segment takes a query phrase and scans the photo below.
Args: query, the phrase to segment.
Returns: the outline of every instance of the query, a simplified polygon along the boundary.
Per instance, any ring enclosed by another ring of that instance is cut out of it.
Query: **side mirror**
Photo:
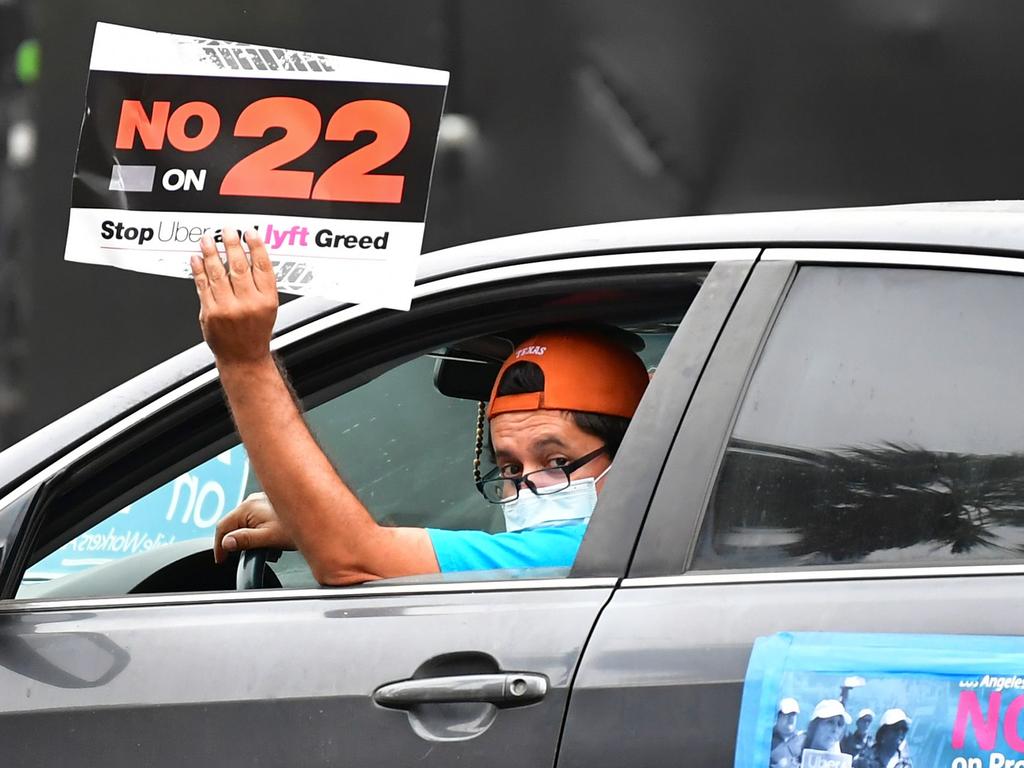
[[[22,557],[16,557],[15,541],[26,538],[21,535],[28,521],[29,513],[40,489],[40,485],[31,489],[5,508],[0,511],[0,599],[13,598],[18,588],[22,572],[27,566],[28,552],[22,552]]]

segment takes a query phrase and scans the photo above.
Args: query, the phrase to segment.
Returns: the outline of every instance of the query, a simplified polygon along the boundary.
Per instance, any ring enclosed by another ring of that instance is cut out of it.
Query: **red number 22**
[[[292,198],[364,203],[401,203],[404,184],[404,175],[369,175],[372,171],[393,159],[406,146],[411,128],[409,115],[400,105],[380,100],[360,100],[343,105],[332,116],[328,123],[325,139],[335,141],[351,141],[360,131],[369,130],[377,133],[373,141],[336,161],[313,185],[314,173],[309,171],[281,170],[281,166],[296,160],[314,146],[320,134],[321,117],[317,108],[306,100],[290,97],[269,97],[253,102],[244,109],[236,121],[234,136],[260,138],[271,128],[285,128],[284,136],[243,158],[226,173],[220,188],[221,195]]]

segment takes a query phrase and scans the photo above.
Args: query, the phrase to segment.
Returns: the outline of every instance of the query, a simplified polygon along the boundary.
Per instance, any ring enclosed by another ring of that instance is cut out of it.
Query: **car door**
[[[204,546],[162,566],[127,594],[48,598],[14,597],[26,567],[140,498],[174,484],[201,461],[214,461],[236,441],[212,372],[206,372],[158,398],[58,462],[27,503],[13,498],[0,515],[6,526],[0,628],[0,739],[11,764],[180,765],[184,763],[235,765],[487,764],[528,767],[553,763],[572,676],[587,637],[622,574],[654,487],[650,468],[660,469],[673,425],[657,422],[660,411],[675,408],[673,391],[655,386],[642,405],[648,453],[638,474],[627,461],[608,475],[608,488],[618,488],[618,505],[601,503],[577,559],[578,572],[496,574],[414,579],[348,588],[296,586],[256,591],[227,591]],[[297,390],[309,405],[328,405],[437,346],[499,328],[621,315],[673,306],[686,318],[663,361],[671,369],[687,347],[709,349],[755,255],[745,251],[651,256],[654,268],[636,273],[645,256],[625,253],[599,261],[521,265],[501,271],[502,281],[464,275],[429,286],[408,315],[350,310],[300,329],[277,343]],[[467,418],[465,447],[472,446],[473,421]],[[175,591],[177,580],[207,591]],[[437,456],[443,448],[436,444],[424,453]]]
[[[1024,276],[1020,259],[960,254],[806,248],[765,250],[732,313],[688,407],[657,488],[629,573],[601,616],[579,666],[559,758],[559,766],[644,765],[732,765],[746,664],[755,638],[790,631],[1022,634],[1024,621],[1008,608],[1024,585],[1024,401],[1019,384],[1024,374],[1024,351],[1018,332],[1024,300]],[[797,728],[805,729],[815,702],[802,702]],[[856,712],[859,693],[835,690]],[[934,755],[914,755],[915,761],[930,765]]]

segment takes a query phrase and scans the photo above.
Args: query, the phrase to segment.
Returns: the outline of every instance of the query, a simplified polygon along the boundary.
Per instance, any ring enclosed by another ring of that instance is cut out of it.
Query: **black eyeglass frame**
[[[508,502],[517,499],[524,484],[536,495],[540,496],[554,493],[569,487],[571,480],[571,474],[599,456],[607,452],[607,446],[603,445],[593,451],[566,464],[556,467],[550,467],[537,470],[515,477],[504,477],[500,475],[500,467],[496,467],[475,483],[477,489],[488,503],[497,504]],[[515,495],[496,499],[489,498],[484,489],[485,485],[496,483],[512,483],[515,490]],[[532,475],[549,474],[555,471],[562,471],[565,476],[564,484],[553,484],[540,486],[529,480]]]

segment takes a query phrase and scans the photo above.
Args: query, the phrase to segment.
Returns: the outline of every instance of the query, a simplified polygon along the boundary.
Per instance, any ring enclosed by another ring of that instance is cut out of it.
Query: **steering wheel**
[[[236,590],[263,589],[266,582],[267,562],[275,562],[281,557],[281,550],[262,549],[241,550],[236,575]],[[280,586],[280,582],[274,577],[273,581],[277,582],[276,586]]]

